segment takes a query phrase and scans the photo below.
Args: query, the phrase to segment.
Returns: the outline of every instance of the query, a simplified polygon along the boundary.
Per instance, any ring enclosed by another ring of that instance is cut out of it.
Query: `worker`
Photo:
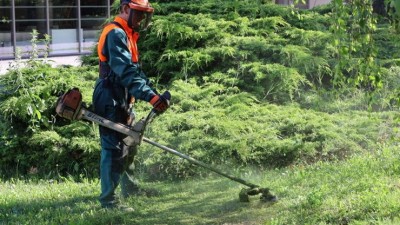
[[[104,27],[99,39],[98,47],[99,65],[99,78],[96,82],[95,88],[93,94],[93,104],[95,113],[112,121],[120,123],[126,123],[128,118],[127,109],[131,99],[142,100],[148,102],[152,105],[154,110],[158,113],[164,112],[169,106],[170,95],[161,95],[152,87],[151,83],[144,73],[139,63],[139,54],[137,46],[137,41],[139,37],[139,31],[146,29],[150,23],[154,9],[147,0],[120,0],[120,10],[114,21],[108,24]],[[127,146],[123,141],[124,135],[105,127],[100,126],[101,152],[100,170],[101,190],[99,200],[103,208],[116,208],[128,211],[133,211],[133,208],[127,206],[121,203],[120,199],[116,194],[116,188],[121,184],[121,193],[122,197],[128,197],[133,194],[137,193],[140,189],[133,177],[132,168],[133,157],[136,153],[136,146]]]

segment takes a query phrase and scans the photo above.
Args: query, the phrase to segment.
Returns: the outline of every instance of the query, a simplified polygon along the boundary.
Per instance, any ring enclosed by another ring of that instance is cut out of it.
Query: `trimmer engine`
[[[56,108],[56,113],[62,117],[70,120],[74,120],[82,118],[81,117],[81,113],[80,115],[82,100],[82,95],[79,90],[78,88],[73,88],[62,95],[58,100]]]
[[[119,123],[115,123],[92,112],[85,108],[82,104],[82,95],[78,88],[73,88],[61,96],[58,100],[56,108],[56,113],[60,116],[67,119],[72,120],[76,120],[85,119],[96,123],[100,125],[117,131],[128,136],[123,140],[125,144],[129,146],[134,145],[140,145],[143,138],[143,134],[146,127],[150,120],[149,118],[143,118],[131,126]],[[153,112],[152,116],[156,113]]]

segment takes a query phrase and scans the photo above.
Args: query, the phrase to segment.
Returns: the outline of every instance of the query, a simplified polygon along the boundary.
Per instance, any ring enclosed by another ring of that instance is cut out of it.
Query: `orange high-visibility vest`
[[[131,58],[132,62],[137,63],[139,59],[139,54],[137,46],[137,41],[139,37],[139,33],[134,31],[126,25],[128,23],[121,18],[120,17],[116,17],[114,21],[114,23],[111,23],[107,24],[103,30],[99,39],[97,50],[100,62],[107,62],[108,60],[107,58],[102,52],[106,39],[107,35],[112,29],[119,28],[123,29],[128,38],[128,48],[131,54]]]

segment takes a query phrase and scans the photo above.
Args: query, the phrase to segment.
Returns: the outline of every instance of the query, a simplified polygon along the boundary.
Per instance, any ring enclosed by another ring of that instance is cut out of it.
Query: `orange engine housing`
[[[77,88],[73,88],[65,93],[58,99],[56,109],[56,113],[60,116],[67,119],[71,120],[75,120],[79,114],[81,108],[82,100],[82,94],[81,94],[79,89]]]

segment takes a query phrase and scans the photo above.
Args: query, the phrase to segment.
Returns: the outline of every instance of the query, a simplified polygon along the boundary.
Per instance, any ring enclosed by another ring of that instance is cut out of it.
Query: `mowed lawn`
[[[142,196],[128,198],[125,203],[135,208],[135,212],[127,213],[115,210],[105,210],[100,207],[97,201],[100,185],[98,180],[85,180],[78,182],[68,179],[57,181],[51,180],[21,179],[3,180],[0,184],[0,224],[400,224],[400,154],[395,147],[383,147],[375,152],[355,156],[345,161],[321,162],[308,166],[296,166],[289,169],[278,169],[270,171],[251,171],[237,175],[252,182],[271,189],[278,196],[279,201],[273,204],[260,202],[257,197],[251,197],[251,203],[241,203],[238,194],[244,186],[217,175],[204,178],[195,178],[183,181],[171,181],[143,182],[143,186],[157,189],[161,192],[160,196],[150,198]]]

